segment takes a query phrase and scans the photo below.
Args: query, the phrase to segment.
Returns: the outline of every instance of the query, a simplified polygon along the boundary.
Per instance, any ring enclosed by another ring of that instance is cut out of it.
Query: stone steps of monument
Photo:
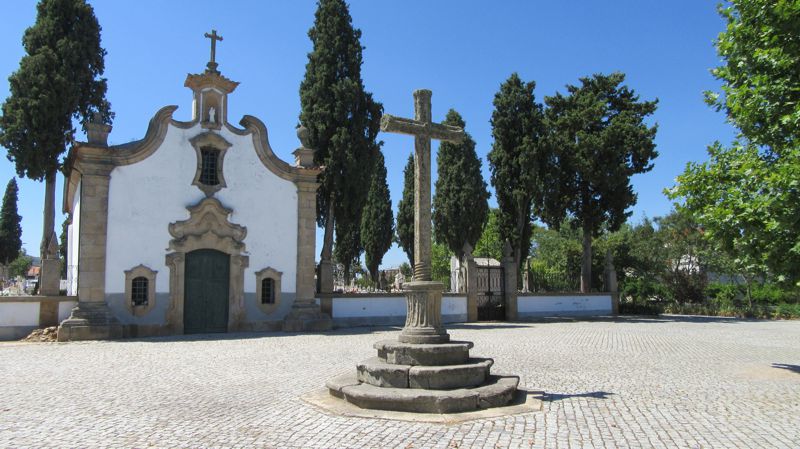
[[[400,388],[380,387],[358,381],[355,375],[348,374],[329,380],[326,385],[332,395],[345,400],[361,408],[422,413],[457,413],[507,405],[514,397],[519,381],[519,376],[491,375],[484,384],[476,387],[451,390],[435,390],[411,388]]]
[[[357,379],[362,382],[381,387],[435,389],[439,390],[474,387],[483,384],[488,377],[493,360],[484,358],[471,358],[465,364],[428,366],[391,364],[378,357],[374,357],[357,364]]]
[[[373,347],[378,351],[378,357],[390,364],[405,365],[414,365],[433,366],[466,364],[469,359],[469,351],[473,346],[473,342],[463,341],[452,341],[447,343],[431,344],[424,344],[402,343],[396,340],[385,340],[374,343]]]

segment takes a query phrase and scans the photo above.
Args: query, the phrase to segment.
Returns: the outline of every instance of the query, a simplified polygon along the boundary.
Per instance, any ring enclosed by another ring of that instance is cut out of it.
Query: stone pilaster
[[[283,327],[285,331],[303,331],[326,330],[332,328],[332,321],[329,315],[323,314],[315,299],[316,285],[314,277],[315,261],[316,215],[316,191],[319,184],[314,181],[298,181],[298,232],[296,282],[296,297],[289,314],[285,319]]]
[[[111,312],[105,300],[105,275],[109,184],[112,165],[99,163],[82,163],[80,167],[81,171],[79,249],[78,278],[78,303],[70,315],[59,327],[58,337],[59,341],[76,340],[109,339],[122,337],[122,326]]]
[[[469,247],[469,245],[465,245],[465,255],[464,253],[463,263],[465,267],[466,275],[465,284],[467,296],[467,313],[469,322],[473,322],[478,320],[478,315],[477,298],[478,294],[477,287],[477,265]],[[466,251],[468,247],[470,251]]]

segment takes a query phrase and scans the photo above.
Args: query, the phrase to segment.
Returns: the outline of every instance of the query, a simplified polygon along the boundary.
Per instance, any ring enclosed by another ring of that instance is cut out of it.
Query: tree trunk
[[[583,247],[581,271],[581,281],[580,283],[581,293],[589,293],[591,289],[592,263],[592,239],[590,227],[586,224],[584,224],[583,235]]]
[[[332,194],[328,204],[328,213],[324,231],[324,235],[322,249],[320,257],[324,261],[330,261],[332,257],[332,251],[334,232],[334,207]]]
[[[58,259],[58,249],[55,231],[54,230],[55,206],[55,192],[57,171],[54,170],[45,176],[45,184],[46,188],[45,193],[43,217],[43,230],[42,239],[40,247],[40,257],[43,259]]]

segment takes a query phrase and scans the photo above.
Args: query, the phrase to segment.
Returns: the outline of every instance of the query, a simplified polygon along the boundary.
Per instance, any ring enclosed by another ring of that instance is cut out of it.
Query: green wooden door
[[[184,333],[196,333],[226,332],[228,319],[229,283],[230,256],[219,251],[203,249],[187,253],[185,264],[184,317]]]

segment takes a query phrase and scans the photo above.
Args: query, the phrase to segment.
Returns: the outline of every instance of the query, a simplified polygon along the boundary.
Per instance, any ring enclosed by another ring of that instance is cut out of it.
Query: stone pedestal
[[[404,285],[407,298],[407,317],[405,325],[398,339],[401,343],[429,344],[442,343],[449,341],[450,337],[441,324],[441,308],[443,283],[434,281],[412,281]]]
[[[297,299],[294,303],[290,312],[285,319],[283,325],[283,331],[287,332],[322,331],[330,330],[332,327],[332,320],[330,316],[322,312],[319,305],[312,299]]]
[[[59,259],[42,259],[41,264],[39,286],[39,295],[46,296],[56,296],[60,294],[61,263]]]
[[[123,329],[121,324],[112,313],[105,302],[80,302],[73,309],[69,318],[63,321],[58,328],[58,341],[97,340],[119,339],[123,337]]]
[[[319,286],[319,293],[333,293],[333,265],[331,261],[324,259],[320,261],[318,274],[319,278],[318,282]]]

